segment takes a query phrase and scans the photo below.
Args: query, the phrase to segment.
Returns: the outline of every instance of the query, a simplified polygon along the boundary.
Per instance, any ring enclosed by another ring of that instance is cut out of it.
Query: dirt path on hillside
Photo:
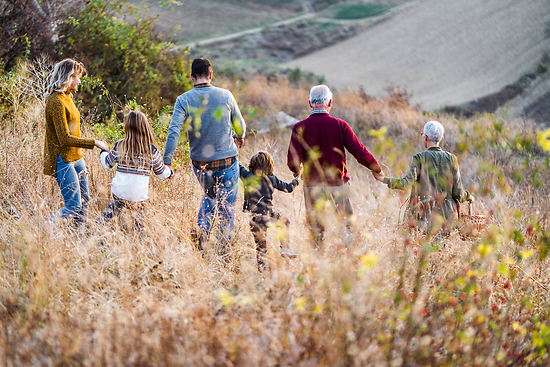
[[[284,64],[283,67],[296,67],[325,76],[329,84],[336,87],[363,87],[367,94],[381,94],[389,84],[405,87],[413,94],[411,102],[420,103],[424,109],[434,109],[442,105],[456,105],[498,91],[507,84],[515,82],[520,76],[536,67],[543,53],[550,50],[550,39],[547,28],[550,23],[550,0],[424,0],[407,7],[386,21],[371,28],[354,37],[330,47]]]
[[[214,37],[182,45],[175,46],[174,50],[180,49],[184,47],[192,48],[198,46],[203,46],[230,41],[234,39],[239,38],[243,36],[258,33],[262,31],[267,27],[275,27],[284,25],[288,25],[299,21],[312,18],[316,15],[309,1],[303,1],[302,4],[305,13],[301,15],[288,19],[283,20],[266,26],[258,27],[217,37]]]

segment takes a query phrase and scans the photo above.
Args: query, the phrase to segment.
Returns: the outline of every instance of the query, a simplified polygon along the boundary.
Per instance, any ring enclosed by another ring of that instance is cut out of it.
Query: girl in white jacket
[[[118,214],[123,208],[130,208],[143,203],[148,200],[148,185],[152,170],[158,178],[164,179],[171,176],[174,172],[163,163],[162,157],[157,149],[151,127],[145,115],[138,111],[132,111],[126,116],[124,124],[125,139],[117,141],[110,151],[104,150],[100,154],[102,166],[106,169],[111,169],[116,165],[116,173],[111,185],[111,191],[114,199],[104,212],[100,220],[108,221]]]

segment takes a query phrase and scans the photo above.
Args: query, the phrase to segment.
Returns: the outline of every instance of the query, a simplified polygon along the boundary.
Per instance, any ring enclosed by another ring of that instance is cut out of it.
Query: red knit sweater
[[[297,123],[293,128],[287,158],[288,167],[295,173],[299,172],[301,162],[304,169],[302,177],[306,186],[340,186],[349,181],[346,165],[346,150],[354,156],[360,164],[376,172],[381,172],[380,166],[375,158],[358,139],[347,122],[323,113],[316,113]]]

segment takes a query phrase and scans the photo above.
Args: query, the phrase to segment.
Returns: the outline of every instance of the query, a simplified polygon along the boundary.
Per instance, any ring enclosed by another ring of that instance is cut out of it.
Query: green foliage
[[[125,114],[129,111],[136,110],[144,112],[148,117],[149,124],[151,125],[157,145],[161,150],[164,150],[164,145],[166,141],[168,129],[173,109],[173,105],[167,105],[151,115],[147,112],[146,106],[139,105],[135,99],[127,102],[124,108]],[[114,115],[101,124],[96,124],[91,126],[94,135],[107,142],[112,146],[115,142],[124,138],[123,122]],[[183,139],[179,142],[176,154],[173,159],[174,168],[187,164],[189,157],[189,145],[187,139]]]
[[[387,138],[387,133],[388,129],[385,125],[378,130],[374,129],[369,130],[369,135],[374,137],[376,139],[372,142],[373,146],[373,151],[376,155],[380,155],[386,149],[390,151],[388,155],[389,161],[393,162],[395,159],[395,153],[391,152],[395,146],[394,140]]]
[[[358,19],[377,16],[382,14],[386,12],[393,7],[389,5],[373,3],[366,4],[360,3],[355,4],[343,4],[339,5],[334,8],[334,17],[337,19]]]
[[[540,357],[544,357],[547,352],[547,350],[550,345],[550,329],[544,324],[539,321],[536,325],[537,330],[533,332],[532,342],[534,346],[535,346]]]
[[[302,71],[299,67],[288,71],[287,73],[289,81],[293,84],[298,85],[303,85],[322,84],[326,83],[326,82],[323,76],[319,76],[311,72]]]
[[[188,77],[189,63],[185,50],[180,52],[171,51],[172,44],[156,35],[154,31],[155,18],[149,17],[142,19],[136,9],[125,2],[109,2],[105,0],[91,0],[81,12],[63,23],[61,32],[65,41],[60,43],[59,56],[64,57],[74,57],[84,63],[90,75],[101,80],[102,88],[109,90],[112,97],[110,101],[104,98],[105,94],[97,94],[97,88],[89,85],[83,89],[90,103],[96,105],[100,111],[113,110],[113,105],[108,102],[134,99],[145,105],[151,110],[158,110],[167,104],[172,104],[175,97],[190,88],[190,81]],[[127,23],[121,18],[126,12],[135,17],[134,23]]]

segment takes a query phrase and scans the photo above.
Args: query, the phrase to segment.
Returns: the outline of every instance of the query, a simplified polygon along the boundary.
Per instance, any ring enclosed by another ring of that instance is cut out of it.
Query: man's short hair
[[[310,95],[309,100],[312,106],[322,106],[327,107],[329,103],[332,98],[332,93],[329,88],[325,85],[317,85],[312,87],[310,91]]]
[[[210,73],[212,70],[212,65],[210,61],[206,58],[197,58],[193,60],[191,68],[191,75],[196,79],[202,77],[207,77]]]
[[[444,128],[440,122],[436,121],[430,121],[425,124],[424,129],[423,131],[429,141],[438,142],[443,138],[444,132]]]

